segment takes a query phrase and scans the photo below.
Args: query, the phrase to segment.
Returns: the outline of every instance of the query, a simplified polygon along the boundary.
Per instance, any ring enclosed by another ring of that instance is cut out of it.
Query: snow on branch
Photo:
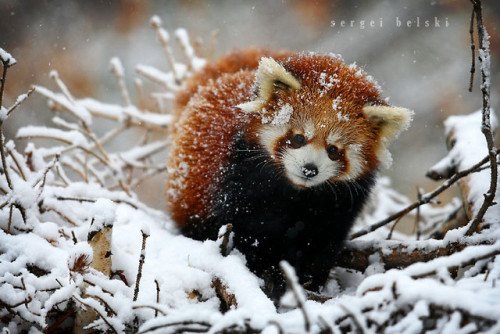
[[[481,71],[481,88],[483,105],[481,113],[482,117],[481,125],[481,129],[487,144],[491,172],[489,189],[484,195],[484,199],[482,205],[476,213],[474,219],[471,223],[467,233],[472,234],[483,221],[485,215],[489,208],[495,205],[495,201],[498,178],[497,151],[492,131],[492,123],[491,118],[492,113],[490,101],[491,82],[490,77],[491,57],[489,45],[489,36],[483,23],[482,10],[482,5],[481,0],[471,0],[473,6],[473,10],[471,20],[471,27],[474,23],[474,14],[477,26],[479,45],[479,59]],[[470,32],[472,37],[473,31]]]

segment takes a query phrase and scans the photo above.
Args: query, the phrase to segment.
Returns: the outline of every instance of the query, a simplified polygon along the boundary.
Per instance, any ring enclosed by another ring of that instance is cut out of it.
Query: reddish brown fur
[[[363,76],[356,76],[357,68],[349,68],[338,59],[330,56],[312,56],[305,54],[295,54],[284,52],[273,53],[268,51],[250,49],[232,53],[204,69],[189,82],[187,88],[177,95],[178,116],[169,163],[169,179],[167,183],[167,201],[174,221],[181,226],[187,223],[190,217],[204,217],[211,204],[213,192],[217,191],[218,178],[222,169],[227,167],[233,137],[239,131],[244,129],[249,139],[257,140],[256,135],[262,124],[260,117],[252,117],[234,106],[251,100],[255,73],[259,59],[263,56],[273,56],[301,82],[302,88],[296,91],[276,91],[266,106],[267,110],[271,111],[278,108],[278,103],[288,103],[294,107],[294,115],[291,120],[292,124],[298,115],[310,117],[317,124],[326,124],[315,137],[318,141],[315,145],[325,145],[324,140],[332,129],[343,129],[346,143],[364,142],[362,154],[367,161],[364,172],[373,171],[378,164],[376,153],[380,141],[377,128],[368,122],[361,109],[365,103],[384,104],[375,85]],[[318,75],[323,72],[338,76],[341,82],[321,98],[318,93],[319,86]],[[340,93],[344,102],[339,110],[343,113],[349,115],[350,121],[339,121],[332,113],[332,99]],[[183,178],[183,165],[188,167],[189,177]],[[345,165],[346,173],[349,167]],[[201,142],[202,146],[195,143]]]
[[[376,153],[381,144],[377,125],[368,122],[362,111],[363,106],[368,103],[386,105],[385,101],[380,98],[380,94],[376,86],[363,75],[355,75],[359,68],[346,66],[340,59],[326,55],[316,55],[312,58],[306,54],[291,57],[281,64],[295,77],[300,79],[302,87],[299,91],[290,90],[284,91],[276,91],[271,99],[265,106],[266,110],[271,113],[287,103],[294,107],[294,114],[290,121],[293,129],[295,123],[300,123],[300,119],[305,117],[314,121],[315,125],[324,124],[325,127],[315,126],[316,134],[312,144],[319,146],[327,146],[325,141],[330,131],[335,130],[339,131],[344,135],[343,140],[346,145],[353,143],[364,143],[362,154],[366,160],[364,172],[369,172],[375,169],[379,163]],[[318,79],[319,73],[325,73],[327,78],[335,74],[341,82],[320,97]],[[338,96],[342,96],[342,102],[337,111],[344,115],[349,115],[349,121],[340,121],[332,111],[332,100]],[[262,125],[261,118],[253,118],[250,124],[249,136],[255,136]],[[349,173],[348,165],[346,160],[344,173]]]
[[[182,108],[188,103],[191,98],[197,91],[200,86],[204,86],[210,79],[215,79],[225,73],[234,73],[243,70],[253,70],[257,68],[260,57],[271,57],[279,61],[283,60],[293,53],[286,51],[272,51],[263,49],[251,48],[247,49],[234,51],[220,58],[211,64],[207,64],[200,72],[195,75],[188,81],[186,89],[178,93],[176,97],[177,110],[182,112]]]

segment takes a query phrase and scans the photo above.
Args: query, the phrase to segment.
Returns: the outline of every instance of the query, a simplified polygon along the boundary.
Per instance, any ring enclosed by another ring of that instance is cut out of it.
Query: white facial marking
[[[327,144],[332,145],[337,145],[338,143],[341,139],[341,135],[339,133],[332,131],[327,138]]]
[[[315,130],[314,125],[312,121],[307,121],[304,127],[304,133],[305,137],[309,140],[313,138],[315,133]]]
[[[288,148],[283,155],[283,164],[288,178],[296,185],[307,187],[312,187],[320,184],[339,174],[341,167],[340,163],[337,161],[332,161],[324,148],[319,148],[309,144],[297,149]],[[310,172],[303,167],[308,164],[313,164],[318,170],[317,175],[308,178],[306,175],[310,175]]]
[[[346,153],[347,159],[349,162],[349,169],[348,173],[342,179],[353,179],[359,176],[363,172],[365,161],[362,156],[362,144],[351,144],[347,146],[345,151]]]
[[[271,156],[274,157],[274,145],[278,139],[282,137],[286,134],[287,130],[286,126],[278,126],[266,125],[262,126],[259,132],[259,140],[261,145],[264,146]]]

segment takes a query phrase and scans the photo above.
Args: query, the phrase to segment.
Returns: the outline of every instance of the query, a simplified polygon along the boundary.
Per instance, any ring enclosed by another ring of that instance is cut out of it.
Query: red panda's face
[[[257,71],[255,87],[259,89],[257,96],[250,101],[237,106],[244,111],[251,113],[255,116],[249,132],[267,152],[279,170],[283,172],[291,183],[298,187],[314,187],[328,182],[349,181],[354,180],[376,169],[380,162],[390,166],[390,155],[386,147],[410,122],[411,112],[403,108],[389,106],[380,98],[377,86],[356,67],[343,64],[339,59],[320,55],[300,55],[295,58],[290,58],[282,65],[270,58],[262,58]]]
[[[296,107],[288,122],[279,124],[274,120],[267,124],[263,124],[258,131],[258,139],[261,145],[292,184],[299,187],[313,187],[328,182],[354,180],[370,167],[368,163],[369,155],[367,151],[372,150],[368,136],[362,134],[367,131],[361,122],[354,121],[352,127],[348,126],[347,119],[331,119],[331,113],[324,113],[324,117],[314,117],[322,114],[315,111],[308,113]],[[292,108],[290,104],[285,104],[281,109]]]

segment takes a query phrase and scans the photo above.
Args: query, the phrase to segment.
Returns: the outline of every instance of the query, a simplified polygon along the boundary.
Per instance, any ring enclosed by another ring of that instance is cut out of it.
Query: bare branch
[[[19,96],[14,104],[9,108],[7,112],[7,116],[11,116],[10,115],[14,110],[16,110],[19,105],[20,105],[34,92],[35,88],[31,88],[28,92]]]
[[[117,80],[119,86],[120,92],[124,101],[127,106],[131,106],[132,104],[130,96],[124,80],[124,71],[123,66],[119,58],[115,57],[110,60],[111,65],[111,69]]]
[[[112,332],[118,334],[118,332],[115,327],[111,324],[107,318],[107,316],[101,313],[100,310],[98,310],[82,299],[75,295],[74,294],[72,298],[74,299],[83,305],[93,310],[104,322]]]
[[[475,11],[474,7],[471,14],[469,31],[471,42],[470,40],[471,54],[471,62],[470,75],[469,88],[469,92],[472,92],[473,87],[473,83],[475,71],[475,53],[474,32],[474,21]]]
[[[496,204],[494,201],[496,193],[498,176],[498,167],[496,159],[497,150],[494,143],[493,134],[491,130],[490,113],[491,113],[490,98],[490,59],[489,36],[483,23],[482,12],[482,7],[481,0],[471,0],[476,17],[479,45],[479,59],[481,70],[481,88],[483,100],[482,113],[482,124],[481,129],[486,141],[488,149],[491,172],[489,189],[485,195],[483,203],[469,227],[466,235],[470,235],[476,231],[486,212],[490,207]]]
[[[424,195],[417,201],[413,203],[405,208],[381,221],[370,226],[357,232],[352,234],[351,239],[354,239],[367,234],[376,230],[381,227],[385,226],[394,220],[399,218],[405,215],[410,212],[414,209],[422,205],[430,203],[432,199],[433,199],[440,194],[450,187],[456,182],[462,178],[470,174],[478,171],[484,163],[485,164],[489,159],[489,156],[484,158],[480,161],[471,167],[465,170],[456,173],[450,178],[444,182],[437,188],[431,192]]]
[[[157,317],[158,313],[161,313],[162,316],[164,316],[168,314],[159,307],[155,305],[135,305],[131,307],[133,308],[131,309],[136,309],[147,308],[151,309],[155,311],[155,317]]]
[[[219,239],[223,239],[220,245],[220,249],[221,253],[223,256],[227,256],[229,253],[231,249],[229,247],[230,237],[232,232],[233,226],[232,224],[227,224],[226,226],[225,224],[225,229],[224,233],[220,236],[219,235]]]
[[[311,320],[305,305],[305,296],[301,286],[299,284],[294,270],[292,266],[285,261],[280,261],[280,267],[286,280],[288,286],[294,295],[296,301],[301,311],[304,318],[304,326],[307,333],[310,331],[311,325]]]
[[[145,260],[145,255],[146,241],[149,236],[148,234],[141,230],[142,238],[142,243],[140,255],[139,260],[138,270],[136,278],[135,286],[134,291],[133,301],[137,301],[138,295],[139,293],[140,281],[142,277],[142,270]]]

